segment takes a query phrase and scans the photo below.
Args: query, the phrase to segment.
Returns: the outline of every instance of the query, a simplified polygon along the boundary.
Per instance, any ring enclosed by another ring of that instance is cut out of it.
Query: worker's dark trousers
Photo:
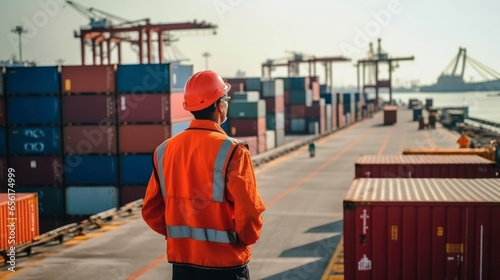
[[[198,280],[198,279],[209,280],[213,279],[216,280],[250,280],[250,276],[248,268],[246,265],[242,267],[230,269],[206,269],[187,265],[183,265],[173,264],[173,280]]]

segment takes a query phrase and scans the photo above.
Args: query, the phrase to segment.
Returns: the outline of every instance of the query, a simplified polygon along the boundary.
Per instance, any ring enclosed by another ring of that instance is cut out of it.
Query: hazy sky
[[[365,56],[368,50],[368,41],[376,42],[378,37],[382,38],[382,48],[392,56],[416,56],[414,61],[402,62],[393,75],[395,81],[401,83],[416,79],[424,84],[433,83],[457,53],[459,47],[466,47],[468,55],[500,72],[500,36],[498,36],[500,1],[488,0],[471,1],[461,0],[420,1],[400,0],[360,1],[334,0],[182,0],[135,0],[74,0],[84,6],[94,7],[131,20],[149,17],[153,23],[167,23],[203,20],[218,25],[217,35],[199,31],[186,31],[175,33],[180,40],[174,45],[197,71],[205,68],[204,52],[210,52],[209,67],[217,71],[223,76],[234,76],[238,69],[245,71],[247,76],[260,76],[261,63],[268,59],[282,58],[291,55],[286,51],[295,51],[318,56],[334,56],[343,55],[356,60]],[[14,26],[22,24],[31,32],[23,38],[23,58],[37,61],[39,65],[52,65],[58,59],[63,59],[65,64],[80,64],[80,43],[73,35],[73,31],[88,23],[88,19],[60,0],[0,0],[0,59],[5,59],[18,52],[17,39],[10,31]],[[334,86],[344,86],[356,83],[356,71],[352,62],[334,64]],[[123,47],[124,63],[137,63],[137,56],[126,43]],[[479,78],[469,66],[466,76],[467,81],[472,76]],[[272,75],[282,76],[286,73],[283,68]],[[323,74],[323,68],[319,64],[318,72]],[[305,64],[302,73],[307,71]]]

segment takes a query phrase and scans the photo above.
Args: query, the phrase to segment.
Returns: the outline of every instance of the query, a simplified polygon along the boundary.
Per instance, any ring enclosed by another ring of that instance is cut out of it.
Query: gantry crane
[[[76,3],[72,1],[65,2],[82,14],[90,19],[89,26],[81,27],[79,34],[76,30],[73,37],[80,38],[81,48],[81,63],[85,66],[86,58],[86,45],[90,43],[92,56],[92,64],[112,64],[112,51],[115,47],[118,53],[117,58],[118,63],[121,63],[121,42],[128,42],[139,46],[139,63],[143,64],[145,55],[147,56],[147,63],[152,63],[153,59],[153,43],[157,43],[158,49],[158,57],[160,63],[164,62],[164,54],[163,43],[168,40],[169,33],[165,38],[165,33],[172,31],[200,29],[205,29],[212,30],[215,35],[217,26],[204,21],[198,22],[195,20],[192,22],[186,22],[162,24],[151,24],[149,18],[132,21],[111,14],[95,8],[88,8]],[[131,35],[137,35],[136,39]],[[100,57],[99,63],[96,59]],[[146,48],[143,47],[146,43]]]
[[[375,105],[378,106],[379,98],[379,88],[389,88],[389,102],[392,103],[392,73],[399,65],[399,61],[414,60],[414,56],[408,57],[389,57],[387,53],[382,51],[381,43],[381,39],[378,39],[377,53],[373,51],[372,43],[369,44],[368,58],[359,60],[356,65],[357,69],[357,82],[358,90],[361,90],[360,85],[360,66],[362,66],[362,93],[368,88],[375,88]],[[388,63],[388,80],[383,80],[379,79],[379,72],[380,64]],[[369,81],[366,84],[366,71],[368,69],[369,73],[368,77]]]

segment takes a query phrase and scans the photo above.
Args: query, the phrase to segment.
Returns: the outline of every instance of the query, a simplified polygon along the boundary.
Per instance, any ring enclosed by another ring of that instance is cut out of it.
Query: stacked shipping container
[[[118,206],[118,190],[116,186],[118,181],[117,158],[116,159],[117,149],[115,77],[115,67],[111,65],[99,65],[95,66],[63,66],[61,73],[63,112],[63,125],[65,164],[65,181],[66,215],[77,218],[83,215],[89,215],[104,211]]]
[[[285,113],[284,90],[284,81],[281,79],[276,79],[272,80],[262,80],[262,89],[260,93],[261,97],[265,102],[266,106],[266,142],[267,140],[266,150],[272,149],[285,143]]]

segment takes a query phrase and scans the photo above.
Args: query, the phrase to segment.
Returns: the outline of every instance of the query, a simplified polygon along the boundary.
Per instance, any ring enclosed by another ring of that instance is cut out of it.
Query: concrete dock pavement
[[[372,118],[359,122],[316,141],[316,157],[310,158],[305,143],[274,160],[259,165],[255,171],[260,192],[266,205],[262,235],[257,244],[253,246],[253,257],[249,265],[252,279],[280,280],[285,279],[321,279],[325,275],[338,277],[329,272],[332,256],[342,238],[343,198],[354,176],[354,163],[360,154],[401,154],[404,147],[457,147],[454,134],[438,126],[435,130],[418,130],[418,123],[412,121],[412,111],[400,108],[398,112],[398,122],[392,126],[383,126],[383,115],[378,113]],[[138,212],[122,220],[122,224],[104,231],[99,230],[93,237],[79,242],[68,243],[35,250],[32,257],[18,259],[16,273],[0,274],[1,279],[73,279],[77,280],[106,279],[171,279],[171,265],[165,261],[165,239],[149,229]]]

